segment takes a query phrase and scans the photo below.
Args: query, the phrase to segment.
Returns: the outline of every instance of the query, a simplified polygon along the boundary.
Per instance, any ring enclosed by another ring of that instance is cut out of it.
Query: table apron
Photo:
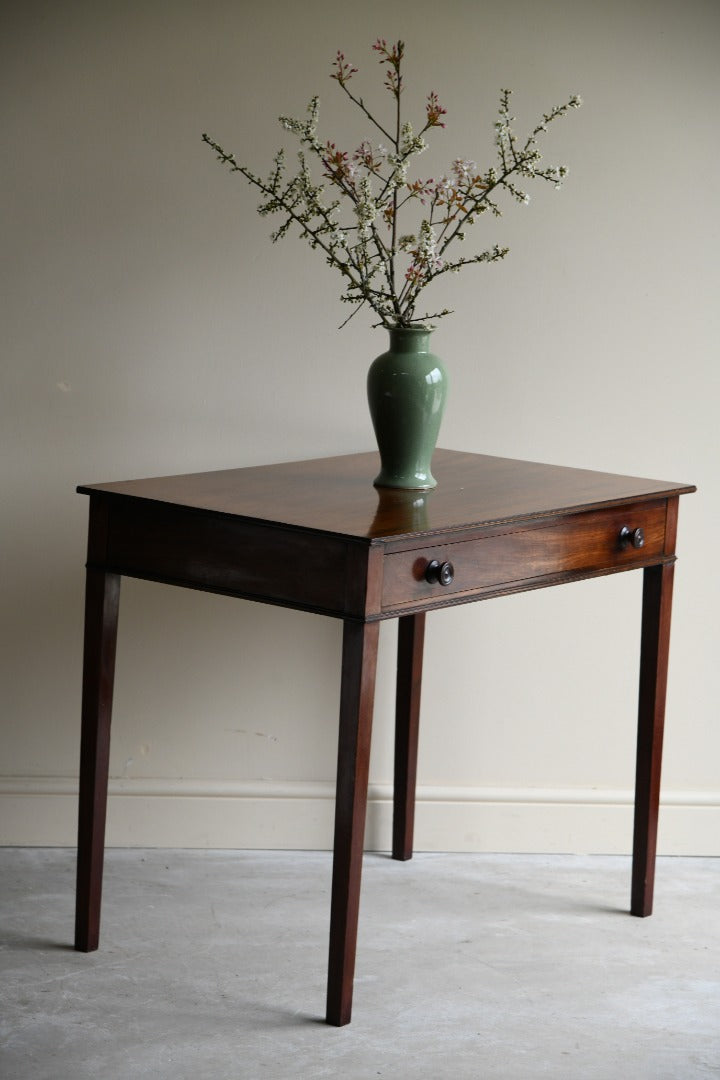
[[[581,513],[493,532],[488,535],[442,543],[427,543],[417,549],[386,555],[382,591],[382,611],[387,614],[410,606],[435,607],[505,593],[514,592],[656,564],[672,557],[673,552],[666,549],[666,499],[653,502]],[[432,561],[452,564],[452,581],[446,586],[425,580],[427,568]],[[640,548],[623,543],[620,536],[622,527],[643,530],[644,542]]]
[[[200,514],[189,509],[111,499],[107,508],[108,520],[105,553],[95,550],[88,563],[119,574],[296,608],[339,617],[364,615],[369,546],[343,538],[316,534],[219,515]]]
[[[487,531],[437,536],[415,549],[387,552],[381,542],[370,543],[347,538],[138,500],[92,496],[104,513],[93,516],[102,523],[102,543],[91,541],[88,565],[124,575],[290,607],[346,619],[371,621],[503,595],[673,561],[674,535],[668,526],[667,499],[559,516]],[[424,576],[430,561],[452,562],[454,575],[450,585],[429,584]],[[622,526],[644,531],[644,546],[623,545],[619,538]]]

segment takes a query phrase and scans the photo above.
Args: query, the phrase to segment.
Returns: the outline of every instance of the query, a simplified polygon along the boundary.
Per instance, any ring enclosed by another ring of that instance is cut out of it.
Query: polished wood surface
[[[449,451],[438,451],[432,465],[440,486],[432,492],[376,491],[371,484],[378,467],[377,454],[363,454],[306,462],[84,486],[78,489],[90,497],[85,629],[75,948],[87,952],[98,947],[115,647],[121,577],[131,576],[326,614],[343,620],[343,648],[326,1019],[335,1026],[348,1023],[351,1016],[379,620],[399,617],[392,856],[399,861],[412,857],[425,612],[500,595],[636,568],[644,571],[631,911],[640,916],[652,911],[673,570],[679,495],[695,489],[690,486]]]
[[[690,491],[689,486],[563,467],[439,449],[433,459],[433,470],[439,485],[429,493],[373,489],[372,482],[380,464],[376,453],[358,454],[324,459],[186,475],[87,485],[77,489],[83,493],[101,492],[110,496],[123,496],[271,523],[359,538],[380,539],[551,516],[559,513]]]

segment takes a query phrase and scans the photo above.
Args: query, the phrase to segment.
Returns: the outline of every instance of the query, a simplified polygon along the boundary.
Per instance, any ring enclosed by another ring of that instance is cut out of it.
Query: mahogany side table
[[[352,1000],[379,622],[399,618],[392,855],[402,861],[412,856],[417,749],[425,615],[434,609],[641,567],[644,571],[631,913],[647,917],[652,909],[672,591],[679,495],[696,490],[690,486],[438,449],[432,462],[439,486],[429,493],[373,489],[379,461],[374,453],[276,465],[79,487],[90,499],[86,593],[75,948],[83,952],[98,948],[111,718],[120,581],[124,575],[321,613],[344,620],[326,1021],[337,1026],[350,1022]]]

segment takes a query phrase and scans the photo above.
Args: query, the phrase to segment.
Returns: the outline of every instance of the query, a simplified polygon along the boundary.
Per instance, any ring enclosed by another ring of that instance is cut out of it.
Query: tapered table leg
[[[407,860],[412,857],[414,825],[419,725],[425,618],[425,613],[420,613],[399,618],[397,670],[395,736],[393,825],[392,857],[397,860]]]
[[[120,587],[120,576],[90,567],[87,572],[86,591],[80,776],[76,908],[75,949],[86,953],[98,948],[102,882],[108,775],[111,714]]]
[[[351,1013],[366,810],[379,623],[356,623],[347,620],[344,625],[334,849],[326,1022],[341,1027],[350,1021]]]
[[[637,750],[631,911],[635,916],[647,916],[652,913],[659,804],[663,735],[669,648],[674,563],[644,569]]]

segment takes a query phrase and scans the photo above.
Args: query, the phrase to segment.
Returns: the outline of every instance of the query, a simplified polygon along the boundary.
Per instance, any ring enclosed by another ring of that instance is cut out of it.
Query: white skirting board
[[[106,840],[107,846],[242,849],[330,849],[333,835],[334,787],[331,783],[121,779],[111,780]],[[632,793],[626,790],[471,788],[419,786],[417,793],[415,841],[417,851],[629,854],[632,841]],[[68,846],[76,843],[77,781],[69,778],[0,778],[0,846]],[[666,790],[661,801],[658,851],[661,855],[720,856],[720,792]],[[365,844],[367,850],[388,850],[391,844],[391,785],[371,784]]]

